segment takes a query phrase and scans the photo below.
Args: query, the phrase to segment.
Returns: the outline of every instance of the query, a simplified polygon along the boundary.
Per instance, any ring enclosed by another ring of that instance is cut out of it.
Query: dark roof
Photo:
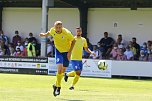
[[[63,8],[65,7],[70,8],[83,6],[87,6],[89,8],[151,8],[152,6],[152,0],[54,0],[54,7],[60,8],[63,7]],[[42,5],[42,0],[0,0],[0,2],[1,6],[6,7],[41,7]]]

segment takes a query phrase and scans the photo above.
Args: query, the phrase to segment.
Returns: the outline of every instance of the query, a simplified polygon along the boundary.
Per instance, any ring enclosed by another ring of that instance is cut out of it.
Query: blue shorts
[[[56,48],[55,51],[55,56],[56,64],[63,64],[64,67],[68,67],[69,65],[69,61],[67,57],[67,53],[69,52],[62,52],[64,53],[59,52]]]
[[[82,71],[83,67],[82,61],[80,60],[71,60],[72,68],[73,66],[74,71],[78,71],[78,70]]]

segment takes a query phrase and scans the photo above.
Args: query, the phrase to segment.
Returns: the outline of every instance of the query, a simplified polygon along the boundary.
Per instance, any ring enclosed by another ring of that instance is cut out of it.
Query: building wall
[[[104,8],[90,8],[88,12],[88,39],[89,37],[91,44],[95,44],[102,38],[105,31],[109,32],[110,36],[116,39],[116,38],[118,34],[122,34],[124,39],[127,41],[131,40],[132,37],[137,37],[137,42],[141,44],[145,41],[150,40],[152,40],[152,27],[151,29],[152,23],[152,19],[151,21],[152,15],[152,10],[151,8],[134,10],[119,8],[112,9],[108,8],[102,9]],[[8,35],[10,39],[14,36],[14,32],[15,30],[19,30],[20,34],[21,34],[22,38],[28,37],[28,33],[31,32],[39,39],[39,34],[41,31],[41,16],[42,16],[41,12],[41,8],[4,8],[3,11],[3,15],[2,24],[4,32],[7,36]],[[75,27],[79,26],[80,25],[79,12],[77,8],[50,8],[49,11],[48,29],[53,26],[55,20],[61,20],[63,23],[64,27],[68,28],[71,32],[75,33]],[[114,27],[114,22],[116,26],[118,27]]]
[[[9,37],[11,40],[14,35],[15,30],[18,30],[23,38],[29,37],[28,36],[29,32],[32,32],[36,38],[37,37],[40,41],[39,34],[41,31],[41,22],[42,14],[41,8],[4,8],[3,11],[2,27],[4,31]],[[63,23],[64,27],[68,28],[71,32],[75,33],[75,29],[74,28],[80,25],[79,17],[79,13],[78,9],[74,8],[51,8],[49,9],[48,29],[53,26],[55,20],[61,20]]]
[[[152,20],[152,9],[143,9],[133,10],[121,8],[110,9],[106,8],[107,9],[95,8],[90,8],[88,14],[88,36],[92,44],[96,44],[103,36],[103,34],[105,31],[109,32],[109,36],[114,37],[112,38],[116,39],[118,34],[122,34],[124,39],[127,41],[131,40],[132,37],[136,37],[137,38],[137,42],[141,44],[145,41],[150,40],[152,40]],[[114,27],[114,23],[116,23],[115,26],[117,23],[117,27]]]

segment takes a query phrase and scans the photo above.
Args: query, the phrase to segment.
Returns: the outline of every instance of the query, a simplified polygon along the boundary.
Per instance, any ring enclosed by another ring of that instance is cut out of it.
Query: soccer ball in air
[[[103,60],[100,60],[98,63],[98,68],[101,70],[106,70],[108,68],[108,64],[105,64],[107,63]]]

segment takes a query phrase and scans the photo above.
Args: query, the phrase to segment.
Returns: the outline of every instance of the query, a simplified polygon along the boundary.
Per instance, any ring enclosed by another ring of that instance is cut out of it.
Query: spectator
[[[113,45],[114,44],[114,40],[110,37],[108,37],[108,32],[104,32],[104,38],[103,38],[98,42],[100,46],[100,50],[101,48],[103,52],[102,53],[102,58],[105,58],[103,59],[107,58],[107,55],[108,57],[110,53]]]
[[[142,61],[147,61],[147,56],[142,49],[140,52],[140,55],[139,60]]]
[[[118,46],[116,42],[113,46],[112,51],[110,53],[110,59],[115,60],[116,60],[116,58],[118,54]]]
[[[144,54],[147,54],[148,52],[147,44],[148,43],[144,42],[140,49],[144,51]]]
[[[9,41],[8,37],[4,34],[2,30],[0,32],[0,40],[3,40],[5,45],[8,45]]]
[[[96,55],[95,57],[92,53],[90,56],[90,58],[95,59],[99,59],[100,53],[99,48],[98,50],[97,45],[94,45],[93,47],[93,51]]]
[[[13,43],[9,43],[8,46],[9,50],[9,54],[10,56],[14,56],[15,48],[14,50]]]
[[[152,52],[150,52],[148,56],[148,61],[152,62]]]
[[[123,35],[119,34],[117,40],[116,44],[117,43],[118,44],[118,48],[124,48],[125,46],[124,39],[123,41],[122,36]]]
[[[14,52],[14,56],[23,56],[23,54],[21,50],[19,49],[21,48],[17,48],[15,54]]]
[[[41,53],[40,49],[41,51],[41,44],[37,43],[35,43],[36,55],[36,56],[40,56],[40,51]]]
[[[35,37],[33,37],[33,33],[30,32],[29,35],[29,40],[28,38],[29,42],[33,42],[33,40],[36,41],[37,44],[37,41]]]
[[[127,58],[125,54],[124,55],[124,50],[123,49],[119,49],[118,54],[116,59],[119,60],[127,60]]]
[[[127,46],[126,49],[127,50],[123,53],[126,55],[128,61],[129,60],[133,60],[134,58],[134,53],[131,51],[129,46]]]
[[[23,45],[24,43],[24,47],[28,46],[28,42],[29,42],[28,38],[25,38]]]
[[[150,48],[152,44],[152,41],[148,40],[150,41],[147,41],[147,48]]]
[[[53,57],[53,44],[52,46],[53,43],[49,40],[48,39],[47,46],[47,56],[49,57]]]
[[[27,53],[28,42],[28,38],[25,38],[24,45],[23,56],[28,56]]]
[[[4,56],[4,50],[0,45],[0,56]]]
[[[29,41],[27,49],[27,55],[30,57],[35,57],[36,55],[36,51],[35,47],[36,41],[34,40],[31,42]]]
[[[20,49],[23,53],[24,48],[22,44],[21,46],[21,41],[18,41],[17,44],[16,49],[17,51],[17,48],[21,48]]]
[[[132,39],[133,45],[136,49],[136,55],[134,57],[135,60],[139,60],[140,52],[140,45],[136,42],[136,38],[134,36]]]
[[[12,40],[12,41],[14,45],[14,47],[16,47],[19,40],[21,43],[21,37],[19,36],[19,32],[17,31],[15,31],[15,35]]]
[[[6,46],[4,40],[1,40],[0,43],[0,45],[4,53],[4,55],[9,55],[9,49],[7,45]]]
[[[133,52],[134,56],[136,55],[136,48],[134,46],[133,48],[133,44],[131,40],[129,43],[129,47],[132,52]]]

